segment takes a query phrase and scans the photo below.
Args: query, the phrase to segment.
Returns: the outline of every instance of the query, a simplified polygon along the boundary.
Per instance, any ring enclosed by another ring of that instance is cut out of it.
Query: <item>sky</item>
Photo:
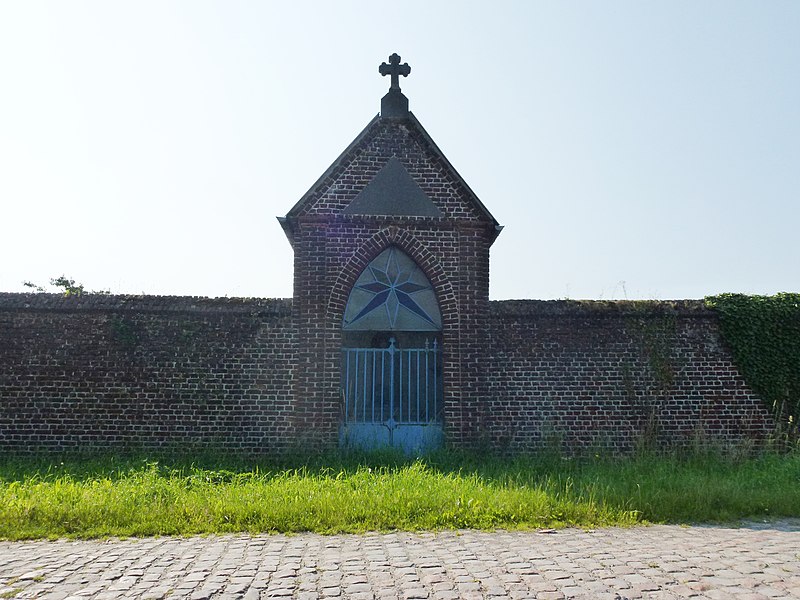
[[[491,248],[491,298],[682,299],[726,292],[769,294],[800,289],[800,2],[792,0],[716,1],[354,1],[77,1],[0,0],[0,291],[25,291],[24,280],[42,284],[63,274],[91,289],[130,294],[267,297],[292,296],[292,250],[275,217],[285,214],[377,113],[390,81],[378,75],[378,65],[396,51],[412,70],[400,83],[415,115],[504,230]]]

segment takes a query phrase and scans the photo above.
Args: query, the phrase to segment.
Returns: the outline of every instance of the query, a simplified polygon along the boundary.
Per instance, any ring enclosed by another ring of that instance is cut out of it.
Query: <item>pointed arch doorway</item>
[[[443,402],[441,312],[431,283],[416,263],[399,248],[391,245],[370,262],[353,285],[345,308],[342,326],[341,379],[342,420],[340,430],[341,446],[361,449],[396,448],[408,453],[419,453],[440,447],[443,439]]]

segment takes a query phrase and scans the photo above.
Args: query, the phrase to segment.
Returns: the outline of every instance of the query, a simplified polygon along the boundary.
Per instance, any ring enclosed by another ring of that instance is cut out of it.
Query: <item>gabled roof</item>
[[[401,122],[418,135],[425,150],[441,165],[457,188],[462,199],[473,206],[478,215],[497,228],[498,234],[501,227],[445,156],[413,114],[409,111],[404,119],[387,118],[377,114],[364,129],[290,210],[285,218],[278,218],[291,240],[288,222],[304,213],[322,193],[336,183],[337,178],[360,153],[378,131],[385,119],[392,122]],[[361,193],[366,193],[369,182]]]

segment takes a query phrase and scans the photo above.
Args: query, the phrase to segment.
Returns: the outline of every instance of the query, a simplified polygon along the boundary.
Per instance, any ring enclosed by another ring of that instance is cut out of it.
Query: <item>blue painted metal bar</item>
[[[386,386],[384,385],[385,379],[385,364],[386,352],[382,350],[381,355],[381,387],[380,418],[380,422],[385,422],[384,410],[385,394],[385,390]]]
[[[412,351],[410,350],[406,352],[407,364],[407,402],[408,422],[412,421],[411,411],[412,401],[412,393],[411,374],[412,366],[411,359]]]
[[[389,420],[392,420],[394,416],[394,358],[395,351],[394,342],[396,341],[392,337],[390,340],[389,352],[391,361],[390,362],[390,403]]]
[[[357,421],[358,407],[358,382],[359,360],[359,354],[356,350],[355,362],[354,375],[354,383],[353,388],[354,392],[353,405],[354,406],[353,421],[355,422]]]
[[[366,423],[367,419],[367,373],[368,353],[364,351],[363,360],[363,382],[362,407],[362,411],[363,419]]]
[[[416,420],[419,421],[420,419],[420,354],[420,350],[415,350],[416,358],[416,371],[417,373],[416,380],[417,387],[416,392]]]
[[[434,386],[433,384],[434,394],[435,418],[438,418],[438,390],[437,379],[438,363],[439,363],[437,355],[437,341],[438,340],[434,339],[433,344],[433,348],[434,366],[433,374]]]
[[[349,416],[349,392],[350,370],[350,361],[351,351],[345,350],[346,361],[345,372],[345,379],[343,383],[343,389],[345,404],[344,415],[345,413],[345,420],[348,420]]]
[[[371,419],[373,423],[375,420],[375,388],[376,372],[376,354],[372,352],[372,378],[371,385],[372,389],[371,394]]]
[[[428,340],[426,340],[425,347],[425,366],[426,364],[425,373],[425,420],[428,421],[430,420],[429,415],[429,377],[430,369],[429,360],[430,356]]]

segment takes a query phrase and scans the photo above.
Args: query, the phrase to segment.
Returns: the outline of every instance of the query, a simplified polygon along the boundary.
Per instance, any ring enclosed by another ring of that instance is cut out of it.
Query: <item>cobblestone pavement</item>
[[[97,599],[120,598],[228,598],[369,599],[589,598],[593,599],[674,598],[745,599],[800,598],[800,519],[738,527],[658,526],[590,531],[572,529],[549,532],[478,532],[402,533],[322,536],[314,534],[141,539],[101,541],[0,542],[0,598]]]

